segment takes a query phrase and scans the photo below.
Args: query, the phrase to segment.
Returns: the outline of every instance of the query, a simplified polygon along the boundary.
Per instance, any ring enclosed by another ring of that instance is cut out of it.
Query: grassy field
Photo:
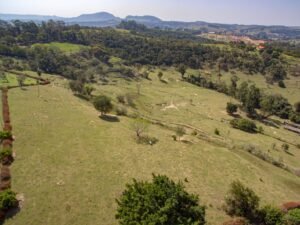
[[[51,42],[53,43],[41,44],[35,44],[32,46],[43,45],[41,46],[55,47],[68,54],[75,53],[75,52],[79,52],[81,49],[86,48],[88,47],[86,46],[77,44],[65,43],[55,42]]]
[[[277,158],[281,157],[286,163],[294,167],[300,167],[300,150],[290,145],[291,156],[280,149],[282,142],[274,138],[280,137],[292,143],[299,143],[299,136],[287,131],[264,126],[265,133],[273,137],[257,134],[249,134],[229,127],[230,118],[225,111],[226,102],[234,100],[224,95],[182,82],[178,73],[171,69],[164,71],[163,82],[159,81],[156,75],[159,70],[154,70],[150,75],[151,80],[140,80],[141,94],[137,95],[137,82],[112,78],[107,85],[94,85],[97,89],[94,94],[105,94],[110,96],[117,106],[116,95],[129,93],[135,97],[136,109],[127,108],[131,112],[137,110],[143,115],[169,123],[185,123],[200,129],[210,137],[223,140],[227,145],[223,146],[188,134],[183,139],[190,140],[191,144],[173,141],[174,130],[152,124],[147,134],[158,138],[159,142],[153,146],[139,145],[134,141],[134,133],[131,128],[132,119],[119,116],[120,122],[110,122],[99,119],[99,113],[87,102],[75,97],[66,87],[66,80],[53,76],[51,85],[40,87],[40,98],[37,94],[37,87],[30,87],[26,90],[14,89],[9,91],[9,99],[13,132],[16,137],[14,147],[16,159],[12,167],[13,189],[25,195],[22,211],[13,218],[6,221],[5,225],[43,224],[48,225],[90,225],[94,224],[109,225],[118,224],[114,217],[116,206],[115,199],[119,197],[125,186],[132,178],[143,179],[151,179],[151,173],[165,174],[175,180],[183,180],[187,178],[185,185],[190,192],[199,194],[201,202],[207,205],[207,220],[210,225],[219,224],[227,218],[221,208],[228,186],[233,180],[238,179],[256,191],[264,203],[279,205],[284,202],[300,200],[300,178],[255,157],[243,150],[243,146],[253,144]],[[218,127],[222,137],[216,137],[213,132]],[[275,150],[270,148],[274,144],[279,148]]]
[[[17,78],[17,75],[16,75],[9,73],[5,73],[5,78],[0,79],[0,87],[15,86],[19,85]],[[36,80],[31,78],[26,77],[25,81],[24,79],[24,84],[27,85],[36,84]]]

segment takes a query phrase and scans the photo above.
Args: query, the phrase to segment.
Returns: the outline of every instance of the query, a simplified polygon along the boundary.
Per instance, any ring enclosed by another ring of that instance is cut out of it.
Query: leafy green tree
[[[264,116],[267,117],[274,115],[278,116],[284,119],[287,119],[292,111],[292,107],[286,98],[282,97],[283,96],[276,94],[272,94],[274,95],[266,95],[262,97],[260,101],[261,111],[262,111]]]
[[[224,208],[226,213],[231,216],[243,217],[247,218],[250,222],[254,221],[257,219],[259,203],[260,200],[253,190],[245,186],[239,181],[235,181],[230,184],[230,189],[225,198],[225,204]]]
[[[84,90],[84,84],[83,82],[79,80],[74,80],[76,81],[71,81],[69,82],[69,86],[73,93],[78,94],[83,94]]]
[[[101,112],[101,115],[104,115],[112,110],[113,106],[111,102],[111,99],[108,97],[104,95],[100,95],[102,96],[98,96],[94,98],[93,103],[94,107],[99,111]]]
[[[152,182],[148,182],[138,181],[134,179],[132,184],[127,184],[126,188],[121,197],[117,201],[118,207],[116,217],[121,225],[138,224],[169,225],[183,224],[186,225],[201,225],[205,224],[205,207],[198,204],[198,196],[187,193],[182,183],[176,183],[168,178],[167,176],[157,175],[153,175]]]
[[[253,133],[257,132],[257,127],[255,123],[250,120],[242,118],[243,119],[234,119],[230,121],[230,125],[231,124],[233,128],[239,129],[246,132]]]

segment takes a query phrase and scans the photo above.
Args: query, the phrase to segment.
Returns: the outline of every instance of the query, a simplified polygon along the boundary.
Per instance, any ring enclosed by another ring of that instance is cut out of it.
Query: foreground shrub
[[[201,225],[205,224],[205,207],[198,204],[198,196],[187,193],[181,183],[176,183],[168,178],[167,176],[158,175],[158,176],[153,175],[152,182],[137,181],[134,179],[132,184],[127,184],[126,188],[119,200],[117,200],[118,207],[116,217],[119,221],[121,225],[136,224],[150,224],[169,225],[173,224],[196,225]]]
[[[268,205],[264,207],[260,210],[261,222],[262,224],[267,225],[282,225],[283,215],[282,211],[279,209],[269,205]]]
[[[8,158],[11,158],[12,157],[12,153],[13,153],[11,148],[5,148],[1,150],[0,153],[0,161],[2,161]]]
[[[250,120],[246,119],[234,119],[230,121],[231,126],[237,129],[239,129],[246,132],[253,133],[257,132],[257,127],[255,123]]]
[[[231,216],[244,217],[250,221],[254,221],[257,219],[259,203],[260,199],[259,198],[254,192],[254,191],[249,188],[244,186],[240,181],[234,181],[231,185],[228,193],[226,197],[225,198],[225,204],[224,208],[226,213]]]
[[[0,210],[7,210],[17,206],[18,204],[18,200],[16,198],[16,193],[12,191],[9,189],[5,190],[0,192]]]
[[[300,223],[300,208],[296,209],[293,209],[288,212],[283,218],[284,224],[289,225],[299,225]]]

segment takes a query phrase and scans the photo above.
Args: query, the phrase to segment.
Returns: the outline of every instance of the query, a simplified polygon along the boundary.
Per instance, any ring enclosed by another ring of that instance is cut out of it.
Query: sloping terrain
[[[114,217],[116,206],[115,200],[123,191],[126,183],[130,182],[132,178],[141,179],[151,179],[151,173],[165,174],[175,180],[183,180],[189,192],[198,194],[202,203],[207,206],[207,224],[219,224],[227,217],[222,210],[223,199],[230,183],[234,180],[238,179],[255,190],[265,203],[280,204],[287,201],[300,200],[300,178],[251,155],[242,149],[245,145],[252,144],[270,152],[275,157],[282,157],[285,162],[294,167],[300,167],[300,150],[291,144],[289,155],[280,150],[271,150],[272,143],[281,146],[282,142],[274,138],[259,134],[249,134],[231,128],[228,122],[231,118],[225,112],[226,102],[233,100],[222,94],[201,88],[182,82],[178,74],[171,68],[164,72],[164,83],[158,80],[156,71],[150,74],[150,80],[143,79],[138,82],[115,78],[110,79],[107,85],[94,85],[97,89],[94,94],[105,94],[111,97],[117,106],[116,95],[130,93],[134,98],[136,109],[128,107],[129,112],[139,111],[143,115],[170,124],[174,123],[187,124],[201,130],[209,139],[193,136],[189,133],[183,137],[187,142],[174,141],[172,137],[176,132],[167,126],[151,125],[148,134],[159,139],[158,143],[152,146],[135,143],[134,132],[131,128],[132,119],[127,117],[119,117],[119,122],[111,122],[100,119],[99,114],[91,104],[74,96],[67,86],[67,82],[59,77],[54,77],[50,85],[40,87],[40,98],[37,87],[29,87],[24,90],[14,88],[8,92],[13,130],[16,137],[14,144],[16,158],[12,168],[14,190],[23,194],[25,199],[20,213],[5,222],[6,225],[43,224],[47,225],[60,224],[69,225],[118,224]],[[266,134],[283,138],[289,142],[299,142],[299,136],[281,128],[277,129],[262,125]],[[220,138],[213,133],[217,127],[220,131]],[[140,95],[137,94],[137,82],[140,86]]]

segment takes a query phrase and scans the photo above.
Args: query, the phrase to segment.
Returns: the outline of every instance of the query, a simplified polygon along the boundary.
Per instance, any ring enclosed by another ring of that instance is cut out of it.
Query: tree
[[[89,97],[93,96],[92,95],[92,93],[95,89],[93,86],[89,85],[84,85],[84,93]]]
[[[225,211],[228,215],[232,216],[245,217],[251,222],[257,219],[259,203],[260,199],[259,198],[255,193],[254,191],[249,188],[244,186],[240,181],[235,181],[231,183],[230,188],[225,198]]]
[[[98,96],[94,98],[93,102],[94,106],[97,110],[101,112],[101,115],[103,115],[111,111],[113,107],[112,102],[111,104],[111,99],[108,97],[104,95],[100,95],[102,96]]]
[[[181,127],[177,127],[176,130],[176,134],[178,137],[180,142],[181,137],[186,134],[186,133],[185,129]]]
[[[230,102],[228,102],[226,108],[226,110],[228,114],[232,115],[237,112],[238,106],[237,105]]]
[[[149,128],[149,123],[145,120],[141,118],[136,118],[133,122],[131,126],[134,131],[135,131],[137,138],[140,138],[143,133]]]
[[[205,207],[200,205],[198,196],[186,192],[182,183],[176,183],[168,178],[167,176],[157,175],[153,175],[152,182],[148,182],[138,181],[134,179],[132,184],[127,184],[126,188],[121,197],[117,201],[118,207],[116,217],[119,221],[121,225],[138,224],[177,225],[175,224],[194,225],[205,225]]]
[[[78,80],[74,81],[70,81],[69,83],[69,86],[73,93],[74,92],[76,94],[82,94],[84,90],[84,83],[82,81]]]
[[[239,129],[246,132],[252,133],[256,133],[257,131],[257,127],[255,123],[250,120],[242,118],[243,119],[234,119],[230,121],[230,125],[231,124],[233,128]]]
[[[292,111],[292,107],[286,98],[285,98],[278,94],[275,94],[271,95],[266,95],[261,98],[260,104],[262,112],[265,117],[269,117],[273,115],[279,116],[280,118],[287,119]]]
[[[183,79],[186,72],[186,66],[184,64],[180,64],[178,68],[177,69],[177,70],[181,75]]]

